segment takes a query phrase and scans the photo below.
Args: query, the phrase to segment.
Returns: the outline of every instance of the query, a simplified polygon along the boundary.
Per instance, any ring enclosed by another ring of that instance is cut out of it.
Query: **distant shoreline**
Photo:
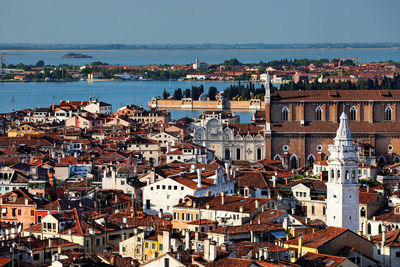
[[[211,48],[209,49],[9,49],[0,49],[0,53],[11,52],[13,53],[18,52],[61,52],[80,51],[93,52],[97,51],[101,52],[108,51],[133,52],[152,52],[156,51],[165,52],[177,52],[200,51],[313,51],[336,50],[399,50],[400,46],[393,47],[386,47],[364,48],[351,48],[353,47],[345,48],[269,48],[262,48],[258,49],[254,48],[230,48],[222,49],[224,48],[216,49]]]

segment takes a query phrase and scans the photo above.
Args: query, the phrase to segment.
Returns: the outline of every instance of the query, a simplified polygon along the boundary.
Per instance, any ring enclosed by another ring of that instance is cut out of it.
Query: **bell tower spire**
[[[359,204],[359,191],[358,172],[359,160],[357,152],[358,150],[358,146],[353,144],[353,139],[348,124],[348,116],[343,112],[340,117],[340,123],[334,139],[334,144],[330,145],[328,149],[330,153],[328,161],[327,203],[327,225],[348,228],[357,234],[359,227],[359,218],[358,214]]]
[[[265,132],[271,132],[271,127],[270,122],[271,124],[270,113],[271,98],[270,85],[270,76],[268,71],[266,75],[266,80],[264,85],[265,89],[265,94],[264,98],[265,106],[265,121],[266,125],[265,126]]]

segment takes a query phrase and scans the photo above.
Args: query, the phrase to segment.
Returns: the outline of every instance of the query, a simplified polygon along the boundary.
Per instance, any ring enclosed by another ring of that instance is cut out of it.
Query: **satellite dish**
[[[229,257],[234,258],[236,258],[236,253],[233,252],[229,254]]]

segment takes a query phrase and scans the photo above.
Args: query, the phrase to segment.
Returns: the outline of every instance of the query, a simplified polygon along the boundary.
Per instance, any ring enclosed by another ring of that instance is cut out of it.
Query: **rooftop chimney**
[[[273,175],[275,176],[272,176],[272,184],[273,188],[276,188],[277,184],[277,176]]]
[[[221,205],[224,205],[225,203],[225,192],[221,192]]]
[[[209,261],[213,262],[216,259],[217,255],[217,247],[215,242],[213,241],[210,242],[209,255]]]
[[[171,244],[170,246],[170,231],[163,231],[163,249],[164,251],[163,252],[165,253],[169,252]]]
[[[211,243],[210,239],[205,239],[204,242],[204,259],[207,261],[209,261],[210,247],[210,241]]]
[[[286,231],[288,229],[289,223],[289,217],[284,217],[283,222],[282,228],[283,227]]]
[[[299,259],[302,255],[301,256],[302,252],[302,236],[303,236],[300,232],[298,239],[298,257]]]
[[[387,228],[386,224],[382,224],[382,240],[381,244],[382,248],[382,250],[385,245],[387,237]]]
[[[260,205],[259,201],[257,198],[255,201],[255,208],[258,209]]]
[[[197,169],[197,187],[200,188],[202,187],[201,174],[202,176],[202,169]]]
[[[185,233],[185,242],[186,250],[190,250],[191,249],[190,234],[190,230],[186,230]]]

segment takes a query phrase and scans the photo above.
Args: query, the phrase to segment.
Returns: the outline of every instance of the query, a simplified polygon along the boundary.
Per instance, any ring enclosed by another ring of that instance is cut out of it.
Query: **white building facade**
[[[263,159],[265,155],[264,127],[239,123],[237,124],[223,125],[222,121],[212,117],[211,119],[207,120],[203,127],[196,128],[194,134],[194,143],[205,147],[211,150],[215,151],[215,156],[221,159],[228,160],[242,160],[255,161]]]

